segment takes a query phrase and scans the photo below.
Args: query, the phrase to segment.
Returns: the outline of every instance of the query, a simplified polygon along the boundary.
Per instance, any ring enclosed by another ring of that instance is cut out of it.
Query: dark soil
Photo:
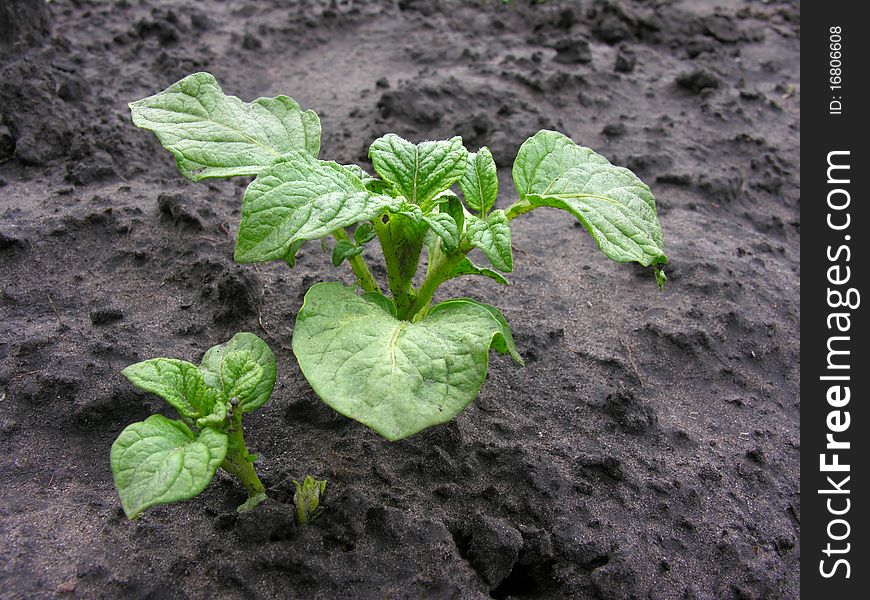
[[[755,599],[799,597],[799,2],[604,1],[248,0],[195,3],[172,1],[3,0],[0,18],[0,577],[1,598],[448,598]],[[488,144],[501,168],[502,206],[515,200],[509,169],[519,144],[540,128],[555,128],[637,172],[654,189],[671,263],[666,291],[658,292],[651,271],[608,261],[570,216],[542,208],[514,222],[515,273],[508,289],[483,279],[454,281],[440,293],[489,300],[504,309],[527,367],[494,356],[481,396],[453,422],[393,444],[321,404],[297,368],[288,346],[305,289],[318,280],[353,281],[348,269],[336,270],[316,243],[305,247],[294,271],[281,264],[238,266],[231,259],[245,180],[188,183],[152,134],[133,128],[126,105],[200,69],[214,73],[228,92],[246,99],[285,93],[320,113],[324,129],[322,157],[363,164],[370,141],[391,130],[416,141],[461,134],[471,149]],[[225,475],[194,501],[153,508],[133,523],[123,517],[108,467],[109,445],[126,424],[166,409],[160,399],[135,390],[119,373],[126,364],[158,355],[198,361],[205,349],[245,329],[266,338],[278,355],[279,379],[272,401],[246,420],[247,436],[273,500],[248,515],[236,515],[245,492]],[[313,525],[298,529],[292,520],[292,480],[310,473],[329,479],[325,513]]]

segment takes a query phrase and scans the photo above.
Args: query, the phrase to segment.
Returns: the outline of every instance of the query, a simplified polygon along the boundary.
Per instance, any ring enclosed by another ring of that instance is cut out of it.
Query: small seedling
[[[652,269],[660,286],[666,281],[660,265],[667,263],[654,199],[648,187],[628,169],[615,166],[602,156],[555,131],[541,131],[522,143],[511,171],[519,200],[503,210],[495,208],[499,180],[494,159],[486,147],[470,153],[459,138],[415,144],[390,133],[374,141],[368,151],[376,176],[357,166],[319,160],[320,120],[288,97],[261,98],[249,103],[224,94],[211,74],[196,72],[158,94],[130,104],[135,125],[152,131],[175,158],[180,172],[193,181],[216,177],[257,176],[244,193],[235,257],[241,264],[281,260],[294,267],[297,252],[305,242],[333,237],[332,263],[338,266],[347,260],[362,291],[336,283],[318,283],[309,289],[296,321],[292,347],[303,373],[318,395],[338,412],[364,423],[389,440],[397,440],[453,418],[477,396],[486,375],[490,347],[521,362],[506,319],[496,307],[469,299],[451,299],[432,306],[433,294],[446,280],[476,274],[504,284],[513,267],[510,221],[541,206],[568,211],[590,232],[603,254],[618,262],[635,262]],[[388,297],[362,258],[366,245],[377,238],[386,264]],[[475,265],[467,255],[476,248],[487,258],[493,268]],[[425,249],[425,272],[417,275]]]
[[[308,474],[300,485],[299,481],[293,480],[296,489],[295,490],[293,499],[297,512],[297,522],[301,525],[307,525],[316,519],[322,513],[323,508],[320,504],[326,489],[327,484],[327,480],[318,480]]]
[[[217,469],[221,468],[238,479],[249,494],[249,498],[238,510],[250,510],[266,498],[266,491],[252,466],[256,455],[249,454],[243,437],[242,415],[260,408],[271,396],[276,377],[276,365],[273,353],[264,341],[251,333],[238,333],[228,342],[207,350],[199,366],[182,360],[158,358],[148,360],[126,367],[122,373],[137,387],[160,396],[179,413],[180,418],[175,420],[156,414],[125,428],[111,447],[111,468],[123,508],[128,518],[133,519],[150,506],[190,499],[201,493],[211,481]]]

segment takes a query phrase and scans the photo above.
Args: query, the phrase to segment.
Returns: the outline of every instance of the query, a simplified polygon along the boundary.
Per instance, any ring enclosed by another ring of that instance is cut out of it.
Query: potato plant
[[[276,377],[275,357],[267,344],[251,333],[238,333],[229,342],[208,349],[199,366],[183,360],[160,358],[151,359],[126,367],[122,373],[136,386],[161,397],[178,412],[180,418],[174,420],[158,414],[126,427],[112,445],[110,460],[114,480],[126,515],[132,519],[151,506],[190,499],[200,494],[209,485],[219,467],[234,476],[248,492],[249,500],[239,508],[246,511],[266,498],[266,490],[253,467],[256,457],[248,452],[243,435],[242,415],[260,408],[270,398]]]
[[[321,282],[309,288],[296,322],[292,347],[303,373],[317,394],[336,411],[359,421],[389,440],[398,440],[453,418],[477,396],[486,376],[489,349],[507,354],[522,365],[506,319],[496,307],[469,299],[451,299],[432,305],[434,293],[446,281],[461,276],[481,276],[507,285],[504,274],[513,271],[510,221],[541,206],[568,211],[590,232],[603,254],[618,262],[635,262],[652,269],[660,286],[664,286],[666,256],[651,190],[627,169],[610,164],[607,159],[558,132],[542,130],[522,143],[511,171],[519,199],[505,209],[495,209],[498,192],[497,168],[487,147],[469,153],[460,137],[414,144],[392,133],[376,139],[368,150],[375,175],[358,166],[320,160],[320,120],[289,97],[261,98],[248,103],[224,94],[212,75],[196,72],[158,94],[130,104],[135,125],[152,131],[174,156],[180,172],[193,181],[234,176],[255,176],[244,194],[235,257],[241,264],[281,260],[293,267],[298,249],[306,242],[332,236],[335,240],[331,261],[337,266],[347,261],[356,276],[357,286]],[[383,289],[362,257],[365,246],[378,239],[388,275]],[[491,266],[476,265],[467,255],[477,248]]]

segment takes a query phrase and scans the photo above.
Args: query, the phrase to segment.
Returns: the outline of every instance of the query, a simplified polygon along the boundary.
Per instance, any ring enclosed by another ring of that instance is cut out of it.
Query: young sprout
[[[327,480],[320,480],[316,479],[310,475],[307,475],[301,484],[297,480],[293,480],[296,489],[295,490],[293,499],[297,512],[297,522],[301,525],[306,525],[314,521],[322,512],[324,508],[319,504],[326,490]]]
[[[228,342],[209,349],[198,366],[183,360],[155,358],[126,367],[122,372],[135,386],[160,396],[179,412],[180,418],[173,420],[158,414],[126,427],[111,446],[111,467],[116,487],[127,517],[132,519],[151,506],[194,498],[205,489],[219,468],[234,476],[248,492],[249,498],[238,510],[250,510],[266,498],[266,490],[253,467],[255,456],[248,453],[242,430],[242,415],[256,410],[270,398],[276,377],[276,365],[274,355],[265,342],[251,333],[238,333]]]

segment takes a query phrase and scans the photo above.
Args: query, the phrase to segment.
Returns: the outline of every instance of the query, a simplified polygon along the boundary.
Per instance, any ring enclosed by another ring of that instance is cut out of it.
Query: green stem
[[[434,294],[438,287],[445,281],[456,266],[472,248],[465,242],[458,252],[439,255],[437,263],[429,269],[426,277],[417,294],[416,298],[406,313],[406,317],[409,321],[419,314],[423,316],[427,313]]]
[[[376,291],[381,292],[380,287],[369,269],[361,255],[358,255],[347,259],[354,273],[357,277],[362,288],[367,292]],[[333,232],[333,236],[338,240],[344,240],[351,241],[348,234],[343,228]]]
[[[506,209],[505,213],[508,219],[512,220],[516,217],[535,209],[537,206],[531,204],[526,201],[518,201]]]
[[[266,490],[256,473],[252,463],[248,459],[249,454],[243,436],[241,421],[242,411],[238,409],[238,413],[234,415],[227,431],[229,442],[226,456],[221,468],[238,479],[248,493],[251,498],[261,494],[265,494]]]
[[[389,287],[400,319],[407,319],[409,307],[415,302],[416,295],[412,286],[412,282],[418,266],[423,244],[422,236],[413,232],[404,218],[398,215],[390,218],[389,223],[374,222],[377,235],[382,248],[386,265]]]

